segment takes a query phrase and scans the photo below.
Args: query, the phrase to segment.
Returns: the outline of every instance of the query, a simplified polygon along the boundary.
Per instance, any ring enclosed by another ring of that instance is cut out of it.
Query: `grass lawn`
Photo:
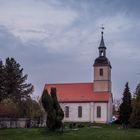
[[[44,128],[31,128],[9,129],[0,129],[0,140],[140,140],[140,129],[125,129],[127,130],[122,129],[118,129],[118,127],[116,126],[110,126],[104,125],[100,127],[102,128],[86,127],[78,129],[80,130],[75,130],[67,131],[62,134],[57,133],[59,132],[51,133],[53,132],[49,132]]]

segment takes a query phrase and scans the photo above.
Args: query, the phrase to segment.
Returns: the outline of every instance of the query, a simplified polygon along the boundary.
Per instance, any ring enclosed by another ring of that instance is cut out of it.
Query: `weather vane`
[[[105,29],[103,25],[103,23],[101,28],[100,26],[101,30],[101,34],[103,35],[103,30]]]

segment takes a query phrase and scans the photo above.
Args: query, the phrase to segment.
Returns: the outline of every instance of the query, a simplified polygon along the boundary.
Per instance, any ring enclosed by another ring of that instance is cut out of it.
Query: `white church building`
[[[105,123],[109,122],[112,118],[112,104],[113,98],[112,100],[111,83],[111,64],[107,57],[106,56],[106,47],[104,41],[103,34],[103,30],[101,33],[101,39],[99,47],[98,46],[99,51],[99,55],[95,60],[95,61],[93,65],[93,73],[94,77],[93,78],[93,82],[85,83],[67,83],[49,84],[45,84],[44,90],[46,88],[49,92],[53,86],[54,87],[55,87],[57,91],[57,97],[60,104],[64,112],[64,122],[89,122],[93,123],[94,122],[101,123]]]

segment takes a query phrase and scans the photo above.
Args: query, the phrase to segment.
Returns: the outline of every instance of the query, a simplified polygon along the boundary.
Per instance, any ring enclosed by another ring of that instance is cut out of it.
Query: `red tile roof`
[[[65,83],[63,84],[47,84],[45,85],[45,89],[47,89],[49,93],[51,91],[49,90],[53,87],[55,87],[57,90],[57,97],[59,102],[88,102],[92,101],[96,102],[100,101],[101,102],[108,102],[112,95],[110,92],[96,92],[98,93],[93,92],[93,83]]]

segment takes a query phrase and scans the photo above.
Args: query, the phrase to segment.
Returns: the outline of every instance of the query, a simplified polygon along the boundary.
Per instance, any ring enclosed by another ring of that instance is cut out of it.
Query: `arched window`
[[[68,118],[69,118],[69,106],[65,106],[65,117]]]
[[[104,56],[104,51],[102,50],[98,53],[100,53],[100,56]]]
[[[82,116],[82,106],[78,106],[78,117],[81,118]]]
[[[97,118],[101,118],[101,106],[97,106]]]
[[[101,52],[101,56],[105,55],[104,54],[102,50]]]

